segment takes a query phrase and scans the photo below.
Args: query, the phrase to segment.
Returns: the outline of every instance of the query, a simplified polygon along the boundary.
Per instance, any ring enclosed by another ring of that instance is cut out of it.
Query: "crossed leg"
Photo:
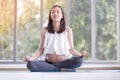
[[[27,68],[32,72],[40,72],[43,71],[41,72],[52,71],[60,71],[61,69],[54,66],[55,65],[50,64],[45,61],[41,61],[37,60],[38,61],[29,61],[27,64]]]
[[[61,62],[53,63],[55,64],[50,64],[49,62],[45,61],[38,61],[40,60],[34,61],[29,61],[27,65],[27,68],[32,72],[39,72],[43,71],[41,72],[52,71],[61,71],[62,67],[63,68],[73,69],[81,66],[83,62],[83,57],[81,56],[79,57],[73,57],[70,59],[65,60]]]

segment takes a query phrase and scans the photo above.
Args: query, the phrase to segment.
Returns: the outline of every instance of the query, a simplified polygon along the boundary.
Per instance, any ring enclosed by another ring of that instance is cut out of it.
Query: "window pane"
[[[13,27],[14,15],[14,2],[13,1],[15,0],[0,0],[0,60],[12,60],[13,58],[13,29],[14,31]]]
[[[19,60],[23,60],[23,58],[24,58],[26,54],[30,56],[39,48],[39,44],[40,32],[40,27],[39,29],[40,23],[40,0],[18,0],[18,26],[17,30],[18,34],[16,35],[18,35],[17,46],[18,51],[17,58]]]
[[[96,0],[96,28],[97,26],[96,31],[96,41],[97,39],[96,44],[97,42],[96,47],[96,51],[97,55],[96,56],[98,60],[116,60],[117,58],[117,20],[116,22],[117,18],[117,5],[116,1],[118,0]]]
[[[91,59],[91,1],[89,0],[71,0],[70,3],[70,26],[73,30],[74,42],[75,48],[80,52],[82,52],[84,48],[85,50],[86,48],[87,53],[88,51],[89,57],[87,58],[88,60]]]

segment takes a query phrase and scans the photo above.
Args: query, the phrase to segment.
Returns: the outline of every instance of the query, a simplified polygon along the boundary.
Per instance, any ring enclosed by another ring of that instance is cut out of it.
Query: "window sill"
[[[79,67],[78,69],[83,70],[120,70],[120,64],[83,64],[80,69]]]
[[[84,64],[79,68],[76,69],[81,70],[120,70],[120,65],[119,64],[113,65],[115,64]],[[27,71],[26,64],[1,64],[0,67],[0,71],[17,71],[15,70],[20,71]]]

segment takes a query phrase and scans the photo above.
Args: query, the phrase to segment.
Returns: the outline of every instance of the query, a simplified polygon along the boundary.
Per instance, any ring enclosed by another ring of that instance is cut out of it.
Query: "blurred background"
[[[119,23],[120,25],[119,14],[120,14],[119,9],[120,9],[119,5],[120,1],[118,0],[0,0],[0,62],[3,63],[15,63],[24,62],[23,58],[27,55],[31,56],[39,47],[40,33],[41,29],[47,25],[49,12],[51,7],[55,4],[57,4],[61,5],[64,10],[66,19],[67,25],[73,29],[74,39],[74,45],[76,49],[80,52],[84,50],[88,51],[88,56],[85,60],[85,62],[92,63],[105,63],[112,63],[120,63],[120,50],[119,52],[120,44],[120,28]]]

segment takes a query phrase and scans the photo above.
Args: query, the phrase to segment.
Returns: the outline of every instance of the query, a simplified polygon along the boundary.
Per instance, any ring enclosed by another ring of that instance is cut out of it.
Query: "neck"
[[[54,31],[59,31],[60,27],[60,22],[53,22],[53,25]]]

